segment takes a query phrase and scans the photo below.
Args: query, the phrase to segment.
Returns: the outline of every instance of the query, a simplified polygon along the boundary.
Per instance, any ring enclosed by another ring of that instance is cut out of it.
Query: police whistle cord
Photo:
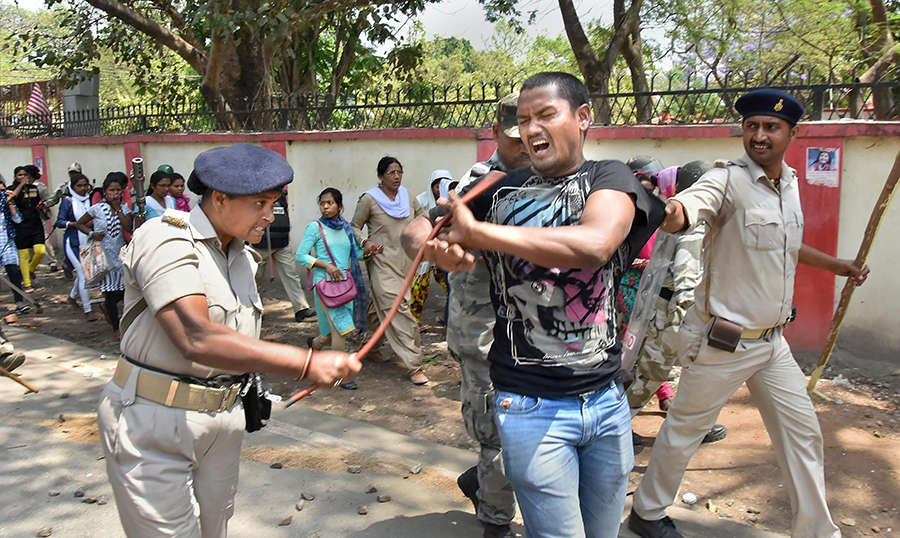
[[[863,268],[867,258],[881,222],[895,192],[900,174],[900,152],[898,152],[893,166],[872,212],[864,233],[863,240],[854,262],[857,267]],[[823,396],[815,391],[815,387],[831,357],[842,322],[847,310],[851,297],[856,286],[852,279],[848,278],[843,287],[838,305],[836,309],[821,357],[809,380],[807,390],[809,394],[815,393]]]
[[[360,361],[378,344],[399,308],[406,293],[410,288],[415,277],[416,271],[424,256],[425,242],[422,243],[415,257],[402,287],[389,311],[365,345],[355,354]],[[482,194],[506,177],[506,173],[498,171],[491,171],[470,189],[461,199],[462,203],[468,203]],[[315,391],[318,385],[314,384],[290,396],[284,407],[288,407]],[[450,218],[443,218],[435,224],[426,241],[434,239]]]

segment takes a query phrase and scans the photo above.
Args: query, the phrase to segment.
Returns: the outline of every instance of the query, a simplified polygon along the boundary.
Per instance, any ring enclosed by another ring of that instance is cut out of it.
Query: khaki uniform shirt
[[[803,220],[795,171],[783,163],[779,193],[760,166],[745,154],[741,159],[725,164],[718,163],[692,186],[673,198],[683,203],[690,227],[702,222],[708,222],[708,230],[703,245],[703,272],[701,281],[696,290],[696,307],[707,314],[721,317],[750,329],[763,329],[785,324],[791,312],[795,272],[802,240]]]
[[[124,311],[128,312],[143,296],[148,308],[137,316],[128,331],[122,335],[121,352],[134,361],[170,372],[207,378],[226,373],[239,374],[245,372],[228,372],[187,360],[173,343],[155,316],[160,309],[178,299],[190,295],[204,295],[207,301],[210,320],[224,325],[242,334],[259,338],[262,306],[254,278],[258,262],[251,248],[239,239],[232,239],[227,253],[223,252],[216,231],[199,205],[188,213],[170,209],[161,218],[148,221],[136,231],[131,243],[122,251],[125,281]]]

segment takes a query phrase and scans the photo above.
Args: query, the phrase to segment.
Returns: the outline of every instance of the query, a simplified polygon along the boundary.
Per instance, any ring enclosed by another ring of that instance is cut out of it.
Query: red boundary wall
[[[122,145],[126,165],[130,168],[131,159],[141,155],[141,143],[188,143],[223,144],[243,142],[256,143],[285,155],[287,142],[383,139],[470,139],[475,141],[477,160],[487,160],[496,148],[491,129],[448,128],[422,128],[323,132],[251,133],[247,134],[143,134],[123,136],[64,138],[25,140],[0,140],[0,146],[30,146],[35,164],[47,171],[47,146],[62,145]],[[839,148],[843,160],[843,140],[854,137],[900,137],[900,124],[893,122],[811,122],[801,124],[797,139],[790,146],[785,158],[787,163],[797,170],[805,221],[804,242],[833,255],[837,250],[841,184],[829,186],[811,184],[806,177],[807,148]],[[834,300],[834,276],[821,270],[800,266],[796,274],[794,302],[798,310],[798,320],[787,329],[786,334],[794,348],[800,350],[820,350],[831,322]],[[680,125],[670,126],[596,127],[591,129],[587,137],[591,140],[624,139],[695,139],[740,137],[741,131],[738,125]]]

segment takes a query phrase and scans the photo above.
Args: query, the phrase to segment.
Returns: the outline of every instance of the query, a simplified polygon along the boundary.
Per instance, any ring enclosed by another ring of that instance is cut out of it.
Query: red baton
[[[401,290],[388,313],[376,329],[372,336],[356,354],[357,358],[361,361],[380,340],[398,310],[406,292],[410,287],[415,277],[417,267],[422,261],[426,246],[424,241],[416,255]],[[489,172],[468,191],[460,200],[464,203],[468,203],[479,196],[505,178],[507,173],[495,170]],[[313,384],[291,396],[285,403],[286,408],[315,391],[318,385]],[[435,224],[426,241],[434,239],[450,218],[443,218]]]

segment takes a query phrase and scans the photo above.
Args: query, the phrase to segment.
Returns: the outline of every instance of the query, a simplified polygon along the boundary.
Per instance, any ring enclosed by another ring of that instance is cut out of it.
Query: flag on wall
[[[32,85],[32,89],[29,100],[27,104],[26,111],[27,115],[32,116],[41,121],[49,121],[50,117],[50,110],[47,102],[42,92],[39,84],[36,82]]]

